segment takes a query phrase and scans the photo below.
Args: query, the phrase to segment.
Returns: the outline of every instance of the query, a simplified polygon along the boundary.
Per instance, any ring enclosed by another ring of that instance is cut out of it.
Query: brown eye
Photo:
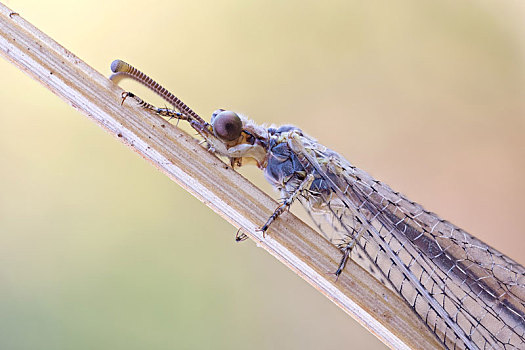
[[[212,125],[215,135],[220,138],[227,141],[232,141],[240,137],[242,129],[242,122],[239,116],[235,112],[229,111],[222,111],[214,117],[212,121]]]

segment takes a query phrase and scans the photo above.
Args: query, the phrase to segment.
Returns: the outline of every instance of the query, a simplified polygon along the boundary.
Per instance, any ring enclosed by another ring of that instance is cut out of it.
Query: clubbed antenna
[[[173,106],[180,111],[192,117],[201,123],[205,124],[205,121],[178,98],[151,78],[131,65],[121,60],[116,60],[111,63],[111,69],[114,74],[109,78],[117,83],[122,77],[129,77],[141,83],[156,93]]]

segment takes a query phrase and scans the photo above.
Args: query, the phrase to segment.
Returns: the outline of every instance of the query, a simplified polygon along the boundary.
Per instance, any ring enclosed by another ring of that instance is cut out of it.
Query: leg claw
[[[256,229],[257,232],[262,232],[263,238],[266,238],[266,232],[268,228],[268,227],[269,226],[265,225],[260,228]]]

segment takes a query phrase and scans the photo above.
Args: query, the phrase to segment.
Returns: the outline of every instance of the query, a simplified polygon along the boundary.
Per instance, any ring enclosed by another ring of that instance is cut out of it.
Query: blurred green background
[[[116,58],[124,59],[153,76],[204,117],[219,107],[236,110],[261,123],[295,124],[379,179],[519,261],[525,264],[523,218],[525,191],[525,33],[523,29],[525,5],[517,1],[318,1],[79,1],[6,1],[11,8],[98,70],[109,75],[109,63]],[[384,348],[383,344],[316,291],[251,242],[234,243],[235,229],[126,147],[6,61],[0,60],[2,83],[0,103],[0,349],[299,349]],[[272,191],[256,168],[242,170],[256,183]],[[125,87],[146,96],[136,84],[129,83]]]

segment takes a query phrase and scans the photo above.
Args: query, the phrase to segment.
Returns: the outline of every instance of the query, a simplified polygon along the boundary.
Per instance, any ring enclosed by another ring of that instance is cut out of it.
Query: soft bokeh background
[[[203,116],[220,107],[243,112],[260,123],[294,123],[371,174],[516,259],[525,264],[523,219],[525,191],[525,35],[523,29],[525,6],[519,1],[291,1],[78,1],[10,1],[6,4],[101,72],[109,74],[109,64],[115,57],[127,60],[160,81]],[[2,87],[0,94],[0,349],[284,349],[384,348],[381,343],[311,287],[251,242],[236,245],[234,228],[108,134],[2,58],[0,64]],[[256,168],[243,171],[257,183],[271,191]],[[141,93],[139,86],[129,83],[128,88]]]

